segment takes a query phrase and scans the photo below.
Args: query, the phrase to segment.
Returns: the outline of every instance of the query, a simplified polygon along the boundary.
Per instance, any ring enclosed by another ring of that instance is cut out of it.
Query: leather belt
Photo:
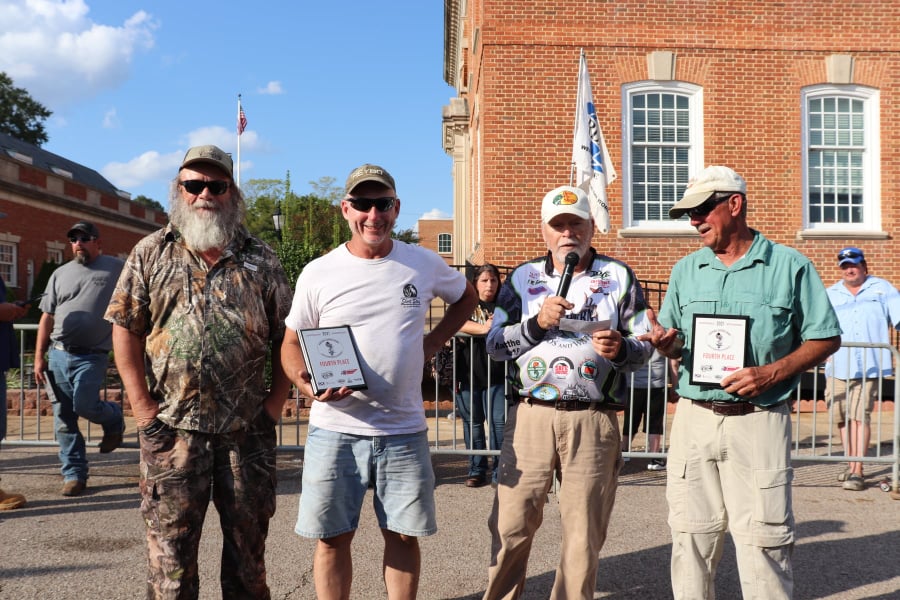
[[[605,409],[597,402],[574,400],[544,400],[528,397],[522,397],[521,402],[534,405],[550,407],[560,411],[602,410]]]
[[[747,401],[708,401],[692,400],[693,405],[712,411],[715,414],[721,416],[741,416],[755,412],[758,408],[763,409]]]
[[[79,355],[106,354],[110,351],[99,349],[94,349],[64,344],[60,342],[52,342],[52,348],[66,352],[70,354]]]

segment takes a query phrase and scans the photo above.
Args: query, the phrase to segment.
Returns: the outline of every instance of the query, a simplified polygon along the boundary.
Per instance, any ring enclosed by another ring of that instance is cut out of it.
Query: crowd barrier
[[[844,463],[849,459],[843,452],[835,411],[830,408],[832,387],[827,385],[823,364],[804,374],[792,398],[793,430],[792,461]],[[25,348],[32,347],[37,325],[16,324],[20,342],[21,369],[8,372],[8,432],[6,443],[48,445],[56,445],[52,421],[52,409],[45,393],[36,387],[32,371],[33,359]],[[900,422],[895,403],[900,396],[900,381],[895,376],[887,377],[872,378],[878,393],[871,414],[871,441],[866,455],[853,460],[891,472],[882,483],[897,491],[900,472]],[[458,408],[456,395],[453,391],[463,374],[457,372],[455,359],[450,385],[442,385],[427,369],[423,376],[423,396],[432,453],[452,455],[497,455],[497,450],[470,450],[465,447],[463,428],[470,425],[462,422],[457,414]],[[307,428],[308,400],[301,399],[294,389],[278,426],[279,446],[281,450],[302,450]],[[623,454],[627,458],[665,458],[668,447],[668,436],[675,405],[667,402],[659,452],[647,452],[643,433],[638,433],[633,443],[627,442]],[[103,397],[108,400],[126,403],[112,360]],[[842,347],[873,348],[890,353],[894,374],[900,362],[900,354],[894,346],[884,344],[845,343]],[[628,401],[634,406],[643,401],[649,413],[649,391],[630,385]],[[100,428],[82,420],[82,425],[88,444],[97,443],[102,435]],[[451,342],[454,354],[460,344],[473,344],[473,336],[458,334]],[[131,429],[132,436],[126,435],[126,446],[137,446]],[[488,423],[485,428],[488,448],[492,429]],[[666,369],[666,388],[671,383]],[[620,414],[620,425],[624,426],[624,416]]]

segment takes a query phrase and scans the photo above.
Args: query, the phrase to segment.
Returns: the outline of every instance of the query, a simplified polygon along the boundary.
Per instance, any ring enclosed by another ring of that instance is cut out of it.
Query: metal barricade
[[[885,480],[892,489],[900,489],[900,421],[896,403],[900,396],[900,380],[895,376],[873,378],[878,393],[871,413],[871,439],[866,457],[848,457],[844,453],[831,400],[825,392],[826,378],[821,365],[803,375],[792,400],[793,425],[792,460],[799,462],[842,463],[850,459],[869,465],[890,467],[890,475]],[[29,445],[55,445],[52,410],[45,394],[37,388],[32,372],[33,361],[27,352],[29,336],[36,336],[37,325],[16,324],[15,329],[19,334],[21,367],[8,388],[8,396],[13,399],[12,413],[8,415],[8,433],[6,443]],[[492,432],[490,417],[486,418],[486,449],[474,450],[465,448],[463,427],[473,427],[472,423],[463,423],[458,414],[456,392],[460,378],[454,358],[453,378],[449,386],[442,385],[426,372],[422,386],[432,454],[497,456],[499,451],[490,449]],[[293,389],[285,413],[278,425],[279,450],[302,450],[308,425],[307,404]],[[674,405],[667,403],[660,452],[650,452],[628,440],[623,453],[624,457],[642,459],[665,458]],[[113,363],[103,393],[105,400],[123,401],[123,393]],[[900,352],[893,346],[886,344],[845,343],[841,347],[874,348],[890,353],[895,374],[900,363]],[[628,401],[634,406],[641,402],[647,403],[645,413],[649,412],[649,397],[646,389],[636,388],[633,384],[629,386]],[[472,344],[475,337],[458,333],[451,341],[454,352],[463,344]],[[126,447],[137,447],[127,432],[135,432],[131,425],[126,432]],[[91,443],[91,423],[86,423],[86,440]],[[630,429],[621,415],[620,426]],[[669,373],[666,369],[666,388],[670,386]],[[510,385],[504,381],[505,393]],[[844,427],[850,426],[845,417]]]

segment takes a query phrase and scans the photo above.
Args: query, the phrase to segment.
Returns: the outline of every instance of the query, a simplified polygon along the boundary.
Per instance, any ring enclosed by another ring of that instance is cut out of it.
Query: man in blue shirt
[[[891,355],[887,349],[865,348],[841,348],[826,364],[826,398],[835,409],[843,447],[847,456],[865,456],[870,440],[870,416],[881,378],[893,375]],[[855,247],[846,247],[838,253],[838,264],[842,272],[842,279],[827,289],[828,296],[840,320],[844,342],[889,343],[888,325],[900,329],[900,292],[886,280],[868,274],[867,264],[863,251]],[[865,489],[862,462],[850,462],[848,468],[838,476],[845,490],[858,491]]]
[[[772,242],[747,225],[746,181],[729,167],[711,165],[691,180],[682,198],[668,212],[673,220],[687,214],[704,247],[675,264],[657,323],[645,338],[670,359],[681,358],[677,391],[680,397],[672,426],[667,475],[668,520],[673,540],[671,575],[675,600],[714,598],[715,574],[723,549],[725,530],[731,530],[744,598],[791,599],[793,588],[791,557],[794,541],[794,522],[791,503],[791,418],[787,402],[796,388],[801,373],[824,360],[840,346],[840,326],[812,262],[797,251]]]

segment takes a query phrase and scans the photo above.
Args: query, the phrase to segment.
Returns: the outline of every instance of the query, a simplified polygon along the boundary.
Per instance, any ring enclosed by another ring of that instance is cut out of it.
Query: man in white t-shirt
[[[365,164],[349,173],[340,210],[351,228],[352,240],[308,264],[299,276],[282,347],[283,369],[305,397],[313,398],[305,449],[302,489],[296,533],[318,540],[314,561],[314,578],[318,599],[349,597],[352,577],[351,546],[367,487],[374,488],[376,514],[384,539],[384,577],[389,597],[415,597],[420,571],[418,537],[435,534],[434,474],[431,466],[421,388],[424,359],[431,356],[461,327],[477,304],[477,294],[462,274],[451,268],[434,252],[390,238],[400,207],[393,177],[380,166]],[[350,325],[367,389],[331,388],[315,395],[299,341],[298,330]],[[440,298],[449,304],[443,319],[428,333],[424,334],[425,318],[433,298]]]

